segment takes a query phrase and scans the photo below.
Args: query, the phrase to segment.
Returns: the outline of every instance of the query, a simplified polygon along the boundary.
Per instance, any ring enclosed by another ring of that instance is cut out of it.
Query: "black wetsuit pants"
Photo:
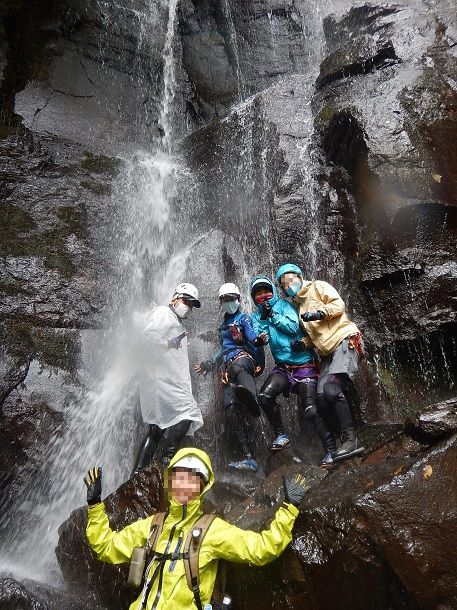
[[[252,394],[256,396],[256,389],[254,379],[255,366],[253,360],[248,357],[242,357],[229,364],[226,370],[229,383],[223,385],[223,402],[225,413],[227,427],[233,434],[242,451],[244,458],[252,458],[252,449],[249,441],[246,427],[245,414],[246,409],[235,395],[235,386],[242,386]]]
[[[289,384],[287,378],[282,374],[278,372],[273,372],[265,381],[259,393],[258,399],[259,403],[267,418],[276,436],[284,432],[284,427],[280,410],[276,400],[278,396],[289,391]],[[303,409],[304,417],[312,423],[321,441],[326,452],[332,452],[336,450],[334,438],[323,419],[320,415],[317,408],[317,388],[315,382],[307,383],[303,381],[298,384],[298,394],[300,407]]]
[[[187,433],[192,422],[189,420],[183,420],[164,430],[153,424],[149,424],[149,430],[140,447],[134,467],[134,472],[150,464],[155,456],[159,444],[165,436],[160,454],[157,458],[169,461],[179,448],[183,439]]]

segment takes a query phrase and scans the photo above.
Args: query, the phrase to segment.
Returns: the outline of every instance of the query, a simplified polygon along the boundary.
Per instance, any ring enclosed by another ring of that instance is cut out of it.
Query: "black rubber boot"
[[[333,458],[334,461],[338,461],[342,460],[362,454],[364,451],[364,447],[360,447],[358,441],[355,430],[353,429],[349,429],[342,432],[341,439],[342,443],[340,447],[336,452]]]
[[[160,440],[163,435],[163,431],[157,426],[149,424],[149,433],[145,437],[139,449],[131,476],[136,474],[151,463]]]

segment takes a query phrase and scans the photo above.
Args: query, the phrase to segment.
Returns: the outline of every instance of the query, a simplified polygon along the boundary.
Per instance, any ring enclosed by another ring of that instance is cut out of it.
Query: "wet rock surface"
[[[279,605],[299,609],[306,603],[315,608],[365,608],[368,594],[373,609],[398,608],[419,609],[452,608],[456,593],[454,573],[455,558],[456,483],[454,475],[457,457],[457,439],[456,435],[432,445],[420,444],[404,434],[398,434],[361,459],[349,460],[329,469],[303,464],[288,464],[278,468],[250,492],[240,477],[229,486],[220,479],[206,501],[205,512],[215,512],[240,527],[259,531],[272,518],[279,503],[283,500],[282,477],[289,477],[299,472],[308,479],[311,488],[301,506],[295,526],[293,543],[280,559],[263,568],[229,565],[228,590],[233,597],[235,607],[260,609]],[[104,566],[95,560],[84,539],[85,509],[78,509],[61,528],[57,555],[63,572],[76,591],[83,583],[88,593],[113,608],[126,607],[125,567]],[[147,469],[106,499],[112,527],[120,527],[146,515],[160,505],[156,486],[160,484],[159,472]],[[75,569],[75,557],[83,558]]]

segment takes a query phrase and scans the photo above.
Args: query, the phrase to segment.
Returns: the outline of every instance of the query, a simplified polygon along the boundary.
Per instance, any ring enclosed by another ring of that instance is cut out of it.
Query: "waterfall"
[[[114,273],[109,285],[110,322],[98,347],[98,354],[93,356],[99,377],[88,382],[88,389],[81,390],[77,401],[69,405],[65,413],[65,428],[62,437],[53,438],[45,451],[45,465],[35,478],[25,482],[8,515],[3,515],[3,521],[8,524],[9,538],[3,543],[4,570],[57,585],[61,578],[54,553],[58,537],[58,527],[74,509],[86,502],[82,477],[90,466],[104,465],[103,494],[108,494],[127,479],[133,464],[135,440],[138,436],[139,415],[135,411],[137,403],[134,380],[139,364],[137,341],[142,312],[155,303],[166,304],[175,285],[184,279],[193,239],[177,242],[173,240],[180,223],[172,222],[172,202],[184,180],[188,190],[192,191],[192,178],[179,159],[173,155],[173,104],[176,88],[176,81],[173,48],[178,0],[169,0],[167,15],[167,24],[163,52],[163,72],[159,113],[159,135],[151,138],[149,149],[125,150],[121,171],[113,191],[113,209],[116,213],[112,224],[110,242]],[[151,33],[158,29],[159,14],[153,2],[146,2],[143,11],[134,12],[139,24],[138,54],[147,57]],[[100,10],[108,13],[115,9],[107,3],[99,2]],[[25,534],[18,538],[19,531]]]

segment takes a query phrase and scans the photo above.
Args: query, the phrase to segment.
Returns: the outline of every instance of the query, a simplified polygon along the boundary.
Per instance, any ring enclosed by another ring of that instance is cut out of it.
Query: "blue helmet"
[[[276,273],[276,281],[279,282],[281,277],[286,273],[294,273],[299,275],[302,277],[304,277],[303,271],[296,265],[291,263],[286,263],[279,267],[279,268]]]

